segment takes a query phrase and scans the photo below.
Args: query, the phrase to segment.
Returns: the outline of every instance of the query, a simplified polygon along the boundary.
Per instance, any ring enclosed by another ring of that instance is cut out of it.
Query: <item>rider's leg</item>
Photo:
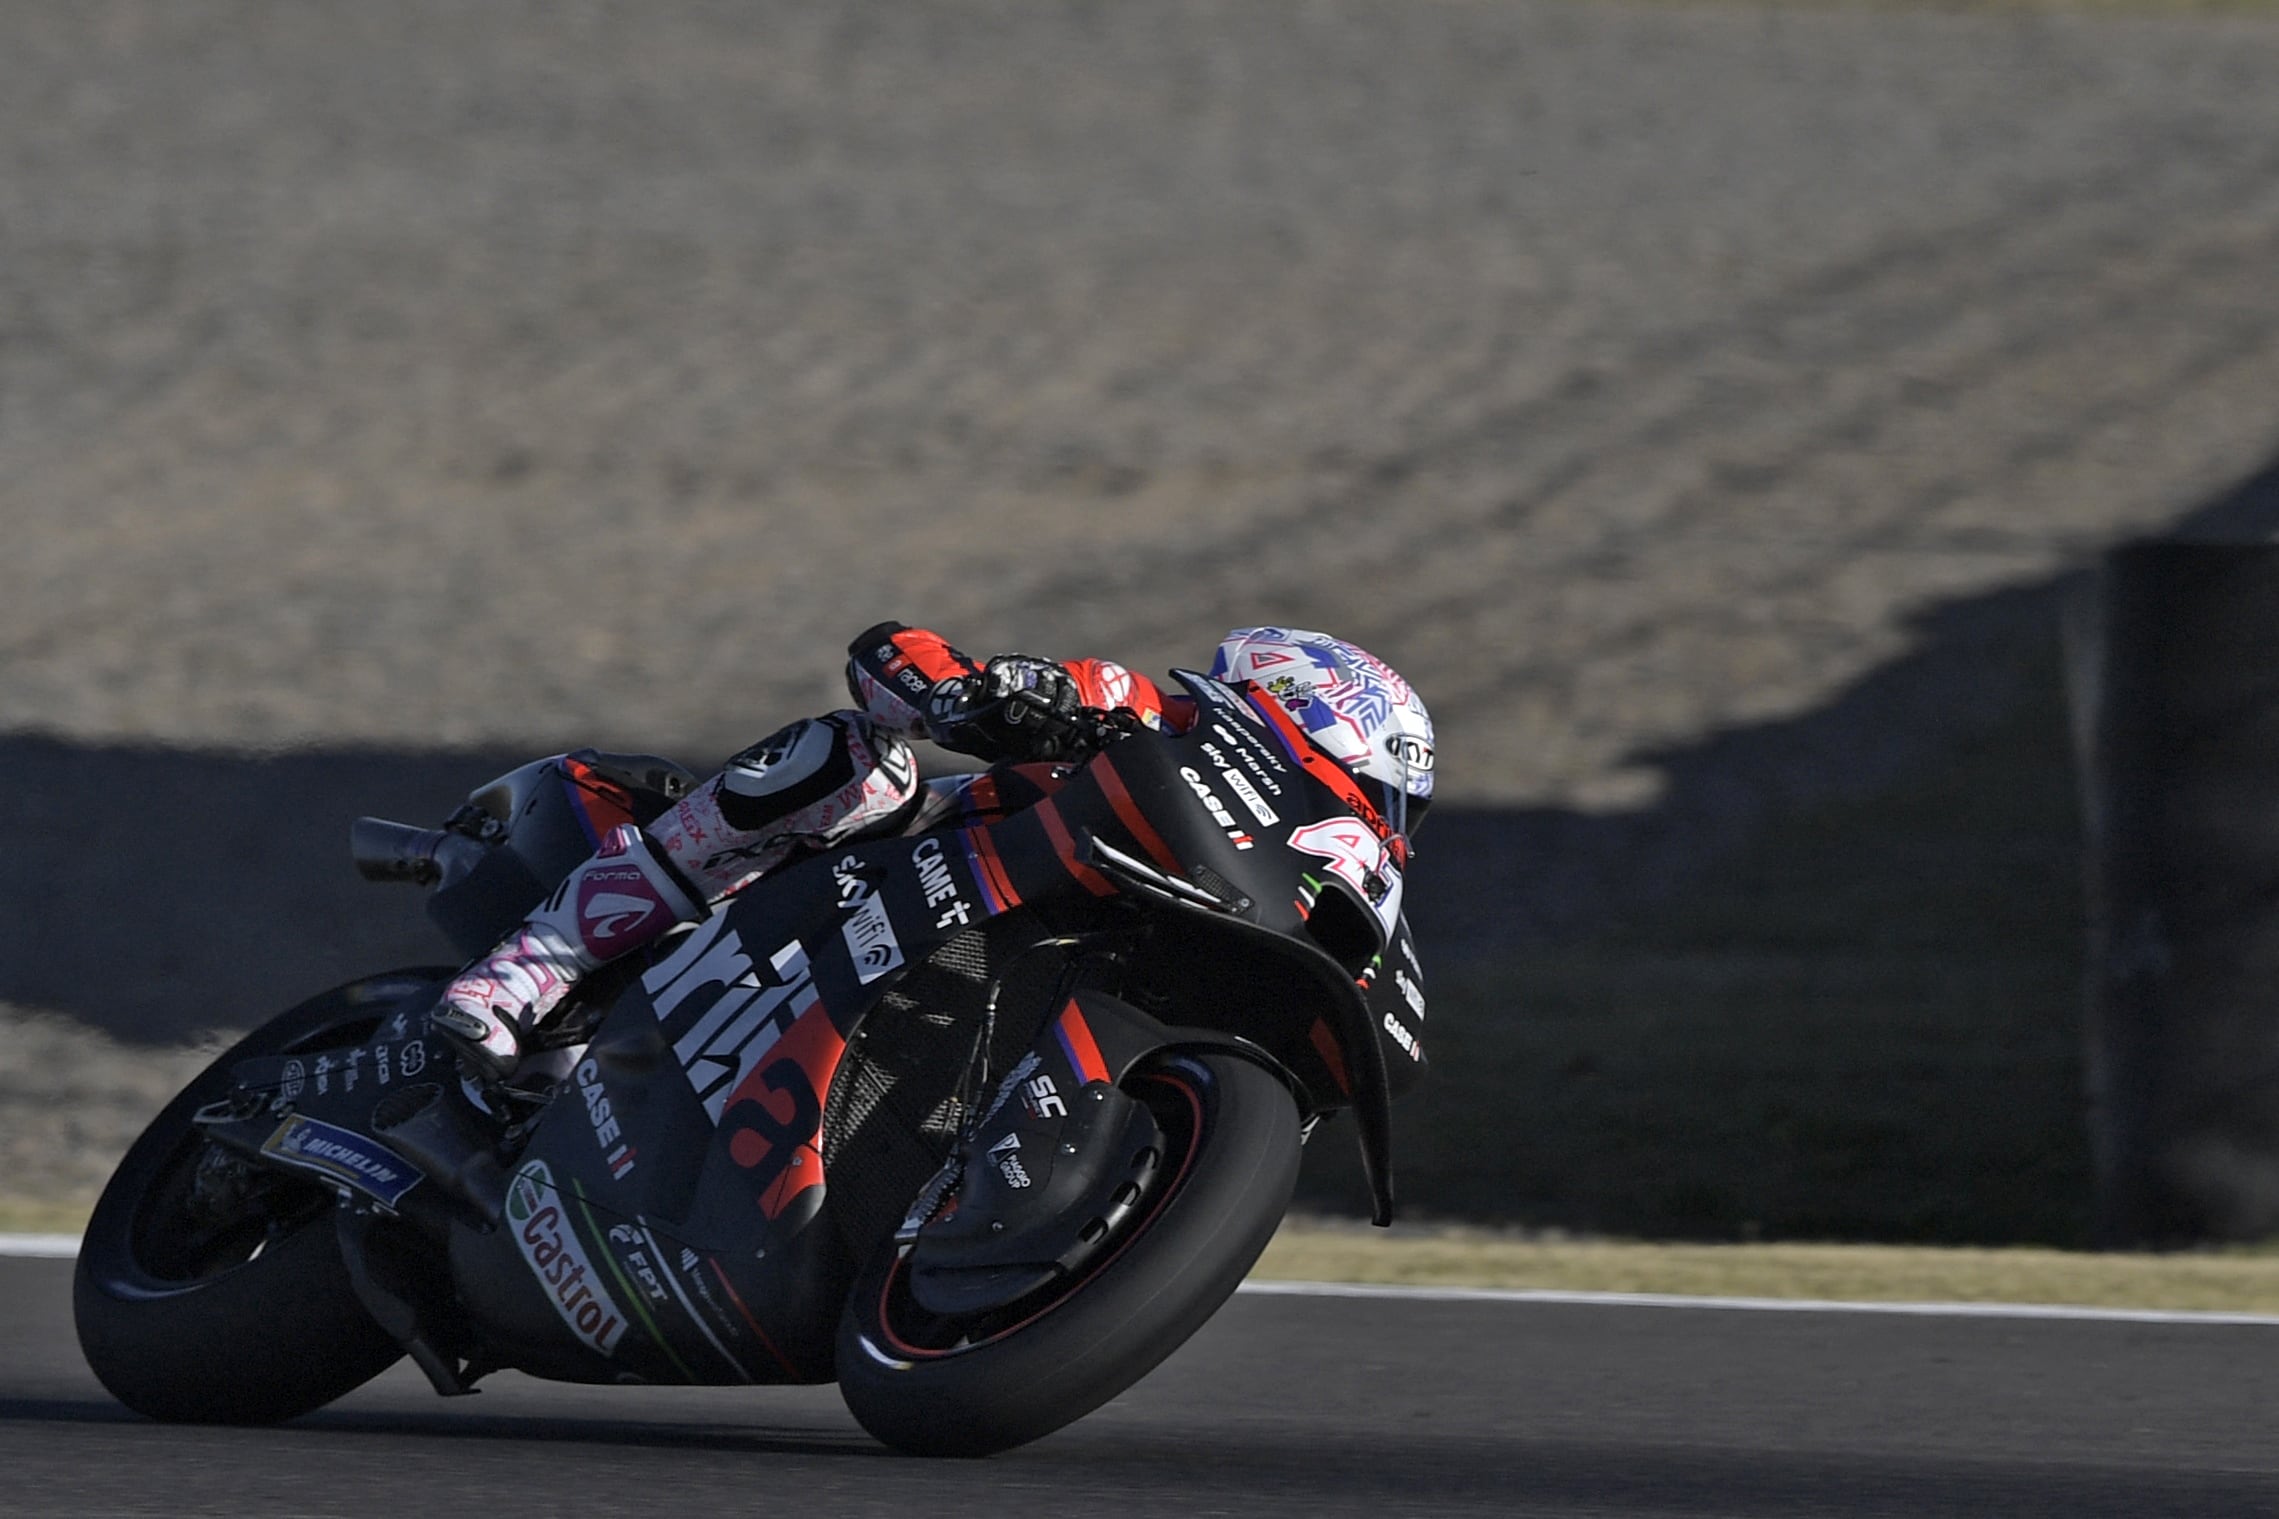
[[[434,1027],[486,1076],[512,1075],[530,1036],[594,968],[659,938],[800,852],[901,829],[923,800],[913,752],[857,712],[840,712],[794,722],[732,758],[722,772],[642,829],[623,825],[500,945],[450,983],[432,1017]]]
[[[856,711],[842,711],[794,722],[733,757],[714,780],[700,787],[648,826],[667,855],[711,904],[727,897],[799,852],[899,830],[923,801],[915,757],[909,746]]]

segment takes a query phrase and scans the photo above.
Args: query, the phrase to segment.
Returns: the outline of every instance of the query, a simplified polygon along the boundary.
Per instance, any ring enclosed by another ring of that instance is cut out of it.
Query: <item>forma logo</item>
[[[619,893],[601,892],[587,898],[582,907],[583,917],[595,939],[611,939],[625,934],[647,917],[653,907],[652,903],[641,898]]]

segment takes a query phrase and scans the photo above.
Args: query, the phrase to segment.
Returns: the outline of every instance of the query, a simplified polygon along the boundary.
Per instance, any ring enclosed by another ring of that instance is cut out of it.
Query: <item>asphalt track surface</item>
[[[603,1389],[494,1377],[475,1398],[443,1403],[404,1365],[329,1409],[274,1430],[159,1427],[123,1411],[82,1364],[70,1326],[69,1260],[0,1260],[0,1508],[9,1515],[223,1515],[773,1513],[808,1515],[1067,1513],[1184,1514],[1810,1515],[2207,1516],[2279,1514],[2279,1462],[2267,1416],[2279,1389],[2279,1330],[2270,1325],[1974,1317],[1244,1294],[1139,1388],[1055,1436],[984,1463],[942,1463],[899,1457],[867,1439],[830,1389]]]

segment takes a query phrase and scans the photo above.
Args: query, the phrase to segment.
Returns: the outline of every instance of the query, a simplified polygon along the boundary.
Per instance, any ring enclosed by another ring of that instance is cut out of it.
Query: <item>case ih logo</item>
[[[614,1179],[621,1180],[634,1168],[637,1151],[623,1139],[621,1127],[600,1077],[598,1061],[588,1058],[577,1066],[575,1073],[593,1131]]]

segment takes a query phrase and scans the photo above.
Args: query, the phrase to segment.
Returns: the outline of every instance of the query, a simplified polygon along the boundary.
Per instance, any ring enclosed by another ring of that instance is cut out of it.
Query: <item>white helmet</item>
[[[1216,680],[1252,682],[1279,700],[1315,743],[1353,774],[1378,782],[1387,819],[1404,832],[1415,828],[1433,793],[1433,726],[1428,712],[1407,681],[1388,665],[1350,642],[1307,630],[1266,627],[1231,630],[1222,641],[1208,673]]]

